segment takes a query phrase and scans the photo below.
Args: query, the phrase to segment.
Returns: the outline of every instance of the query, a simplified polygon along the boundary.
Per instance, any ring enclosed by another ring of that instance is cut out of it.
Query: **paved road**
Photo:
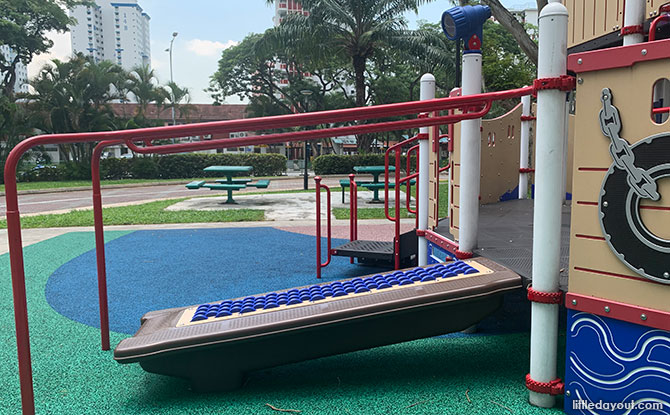
[[[168,185],[160,185],[102,189],[102,196],[103,206],[115,206],[141,203],[155,200],[185,197],[193,197],[214,192],[203,189],[199,190],[187,190],[183,184],[170,184]],[[19,209],[22,214],[31,214],[61,212],[77,209],[92,208],[92,190],[72,190],[74,191],[33,194],[19,194]],[[273,179],[267,191],[278,190],[303,189],[303,178],[292,178]],[[332,187],[339,186],[339,177],[326,177],[322,183]],[[5,197],[0,197],[0,216],[4,217],[6,213]],[[310,177],[309,189],[314,189],[314,179]],[[239,191],[241,192],[260,191],[254,188],[250,188]]]

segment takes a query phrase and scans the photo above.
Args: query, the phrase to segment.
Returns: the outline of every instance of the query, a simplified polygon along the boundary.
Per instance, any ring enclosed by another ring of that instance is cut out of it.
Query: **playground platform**
[[[484,205],[480,207],[480,219],[478,231],[478,248],[475,250],[476,254],[490,259],[518,273],[524,280],[526,285],[532,281],[533,213],[534,200],[514,200]],[[559,286],[562,291],[566,292],[568,284],[568,271],[570,232],[570,218],[571,205],[569,201],[562,207],[561,250],[560,265],[561,269]],[[443,219],[435,230],[438,234],[454,239],[449,232],[448,219]]]

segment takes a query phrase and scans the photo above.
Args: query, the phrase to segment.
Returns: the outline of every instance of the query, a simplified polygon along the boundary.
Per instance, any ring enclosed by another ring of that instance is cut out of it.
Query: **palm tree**
[[[365,75],[368,61],[385,48],[403,48],[414,47],[420,44],[421,36],[417,36],[417,32],[407,30],[407,23],[402,16],[409,11],[416,11],[418,6],[430,0],[303,0],[302,5],[309,13],[301,14],[297,13],[289,14],[279,28],[284,39],[292,39],[306,49],[313,55],[337,55],[350,61],[353,68],[356,95],[355,106],[365,106],[368,101]],[[372,143],[370,138],[359,137],[359,149],[367,151]]]
[[[53,60],[52,63],[44,66],[37,77],[30,82],[36,93],[29,95],[30,105],[40,116],[37,127],[47,133],[92,132],[113,129],[114,116],[109,104],[118,97],[112,86],[124,73],[120,67],[108,62],[95,63],[91,58],[78,54],[68,61]],[[65,160],[85,163],[90,160],[92,145],[88,144],[61,145],[61,153]]]
[[[163,107],[169,109],[174,109],[174,111],[178,113],[180,118],[188,117],[194,108],[191,104],[191,97],[189,89],[185,87],[184,88],[180,87],[174,82],[170,82],[165,85],[166,97],[167,104]]]
[[[146,113],[149,103],[155,103],[159,107],[165,100],[165,94],[162,88],[158,86],[158,82],[154,70],[149,68],[148,65],[134,67],[129,74],[128,86],[128,90],[133,96],[138,105],[138,112],[136,117],[141,120],[146,118]],[[157,112],[160,112],[160,108],[157,108]]]

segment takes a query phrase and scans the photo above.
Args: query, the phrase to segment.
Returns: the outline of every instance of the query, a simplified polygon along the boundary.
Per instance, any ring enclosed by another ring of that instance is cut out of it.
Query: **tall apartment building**
[[[136,0],[126,0],[122,3],[111,0],[96,0],[96,4],[92,6],[78,6],[72,11],[72,15],[77,21],[76,25],[71,28],[71,39],[73,53],[80,52],[93,57],[96,61],[107,60],[115,63],[127,70],[144,65],[151,66],[150,49],[150,16],[145,13]]]
[[[15,71],[16,71],[16,79],[14,87],[14,93],[28,93],[28,79],[27,66],[21,63],[17,63]],[[14,60],[17,54],[7,45],[0,45],[0,53],[4,58],[5,62],[10,62]],[[0,72],[0,76],[4,77],[4,73]]]

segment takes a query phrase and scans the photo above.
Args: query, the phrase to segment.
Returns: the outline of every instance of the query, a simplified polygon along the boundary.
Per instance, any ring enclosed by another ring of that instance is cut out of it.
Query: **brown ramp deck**
[[[501,306],[504,293],[521,287],[520,276],[486,258],[409,269],[245,298],[146,313],[136,336],[121,341],[113,353],[119,363],[139,362],[144,369],[150,372],[190,379],[196,391],[223,390],[238,387],[248,372],[289,363],[438,335],[465,329],[478,322]]]

